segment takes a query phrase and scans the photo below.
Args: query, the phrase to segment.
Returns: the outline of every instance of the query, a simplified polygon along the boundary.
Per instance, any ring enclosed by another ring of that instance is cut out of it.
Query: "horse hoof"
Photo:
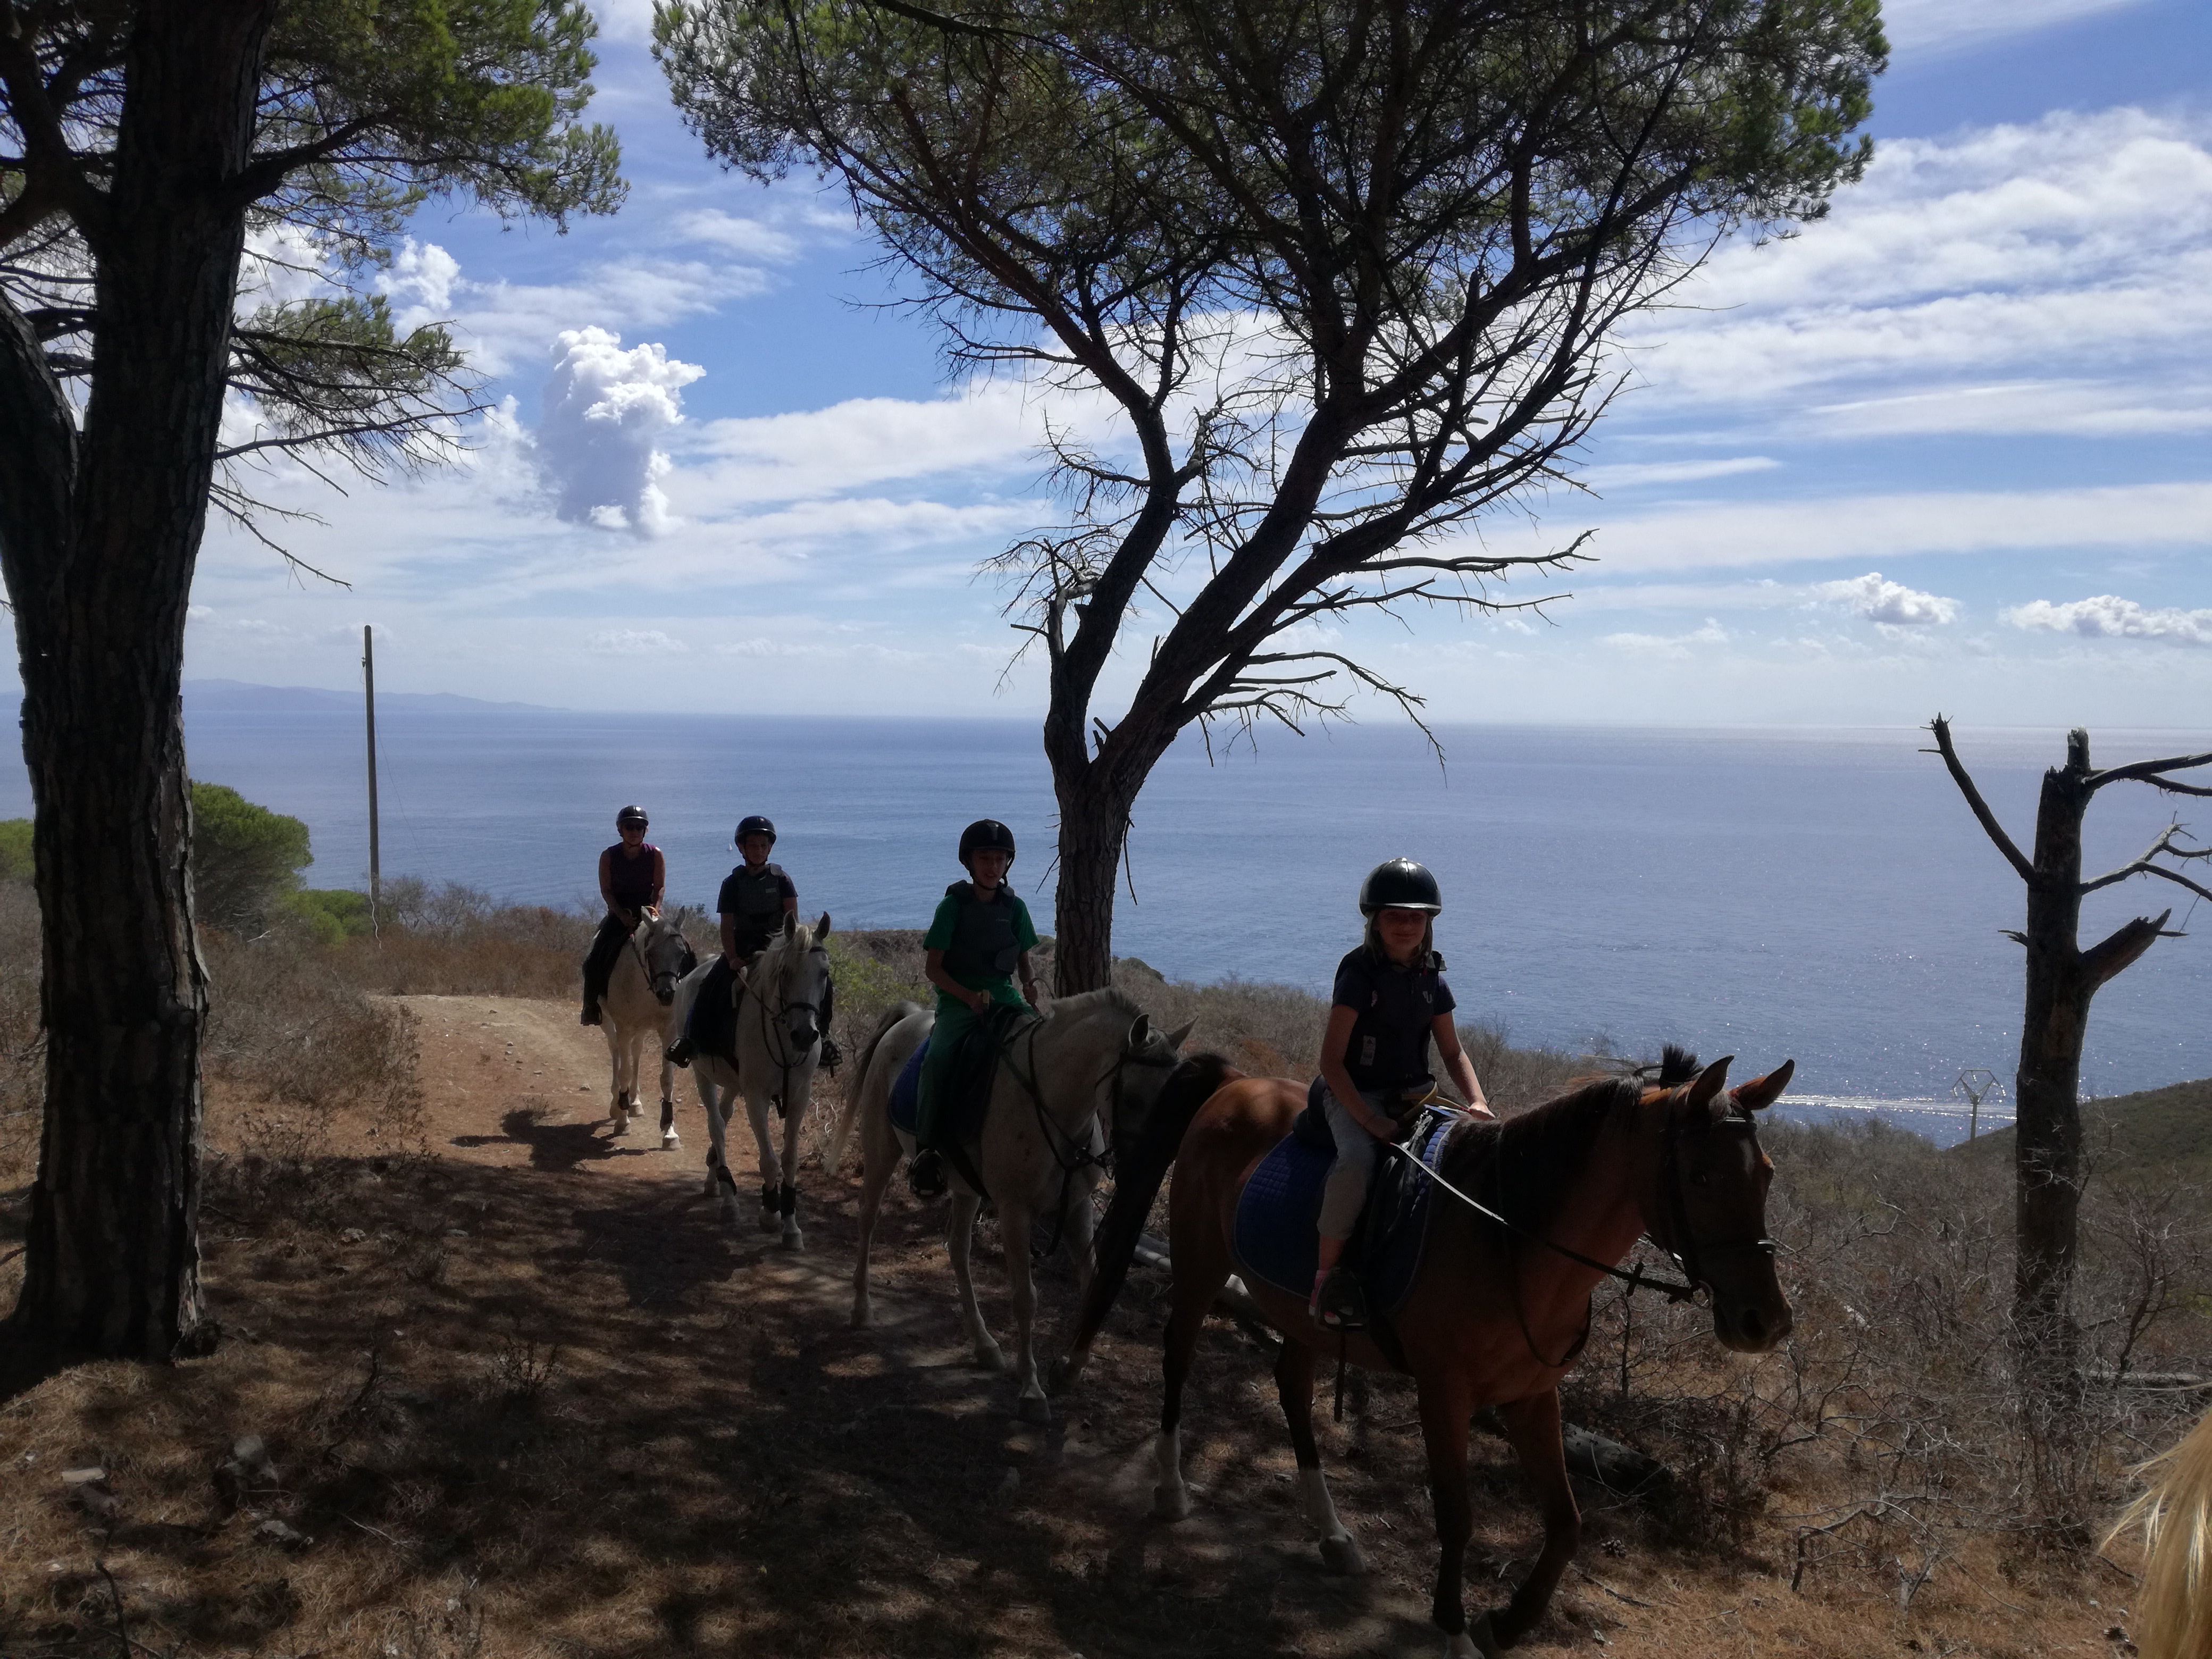
[[[781,1231],[782,1224],[781,1215],[775,1211],[764,1211],[760,1216],[758,1221],[759,1230],[764,1233],[773,1233]]]
[[[1178,1522],[1188,1518],[1193,1510],[1188,1487],[1179,1485],[1175,1486],[1158,1486],[1155,1487],[1152,1518],[1164,1521]]]
[[[1320,1551],[1325,1571],[1332,1574],[1357,1577],[1364,1576],[1369,1571],[1367,1563],[1356,1539],[1348,1534],[1341,1538],[1324,1538],[1320,1542]]]
[[[610,1132],[612,1136],[623,1136],[628,1133],[629,1126],[628,1117],[618,1110],[611,1118],[610,1123]]]
[[[1017,1400],[1016,1416],[1019,1421],[1038,1426],[1049,1426],[1051,1420],[1051,1412],[1048,1401],[1042,1396],[1023,1395]]]
[[[803,1252],[805,1249],[804,1235],[801,1231],[795,1228],[782,1233],[780,1243],[782,1248],[792,1252]]]
[[[987,1339],[976,1346],[974,1353],[975,1364],[980,1370],[994,1372],[1004,1372],[1009,1369],[1008,1363],[1002,1350],[992,1340]]]
[[[1490,1617],[1486,1613],[1467,1630],[1448,1638],[1445,1652],[1446,1659],[1501,1659],[1503,1651],[1496,1640]]]
[[[1057,1397],[1066,1395],[1073,1387],[1079,1374],[1079,1369],[1069,1356],[1063,1355],[1053,1361],[1048,1369],[1046,1385],[1048,1396]]]
[[[661,1144],[664,1150],[678,1150],[680,1146],[679,1138],[675,1131],[669,1130],[663,1133]]]
[[[872,1309],[868,1304],[862,1302],[856,1304],[851,1312],[850,1322],[851,1328],[857,1329],[869,1328],[872,1322]]]

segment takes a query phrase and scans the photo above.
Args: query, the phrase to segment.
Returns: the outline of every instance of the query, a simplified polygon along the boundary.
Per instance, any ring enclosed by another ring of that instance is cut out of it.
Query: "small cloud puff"
[[[1692,647],[1728,643],[1730,636],[1716,618],[1708,617],[1702,627],[1686,634],[1673,636],[1625,632],[1603,635],[1599,642],[1608,648],[1630,655],[1672,659],[1686,659],[1692,654]]]
[[[2039,599],[2002,611],[2002,620],[2023,630],[2071,633],[2082,637],[2150,640],[2185,646],[2212,647],[2212,609],[2185,611],[2176,608],[2153,609],[2117,596],[2101,595],[2059,605]]]
[[[680,389],[705,374],[701,367],[670,359],[658,343],[623,350],[619,336],[593,326],[560,333],[535,442],[542,473],[557,496],[556,514],[566,522],[591,524],[650,538],[675,527],[657,482],[672,466],[659,440],[683,420]]]
[[[1896,626],[1942,625],[1955,621],[1960,609],[1960,601],[1916,590],[1883,578],[1877,571],[1861,577],[1814,585],[1813,592],[1817,599],[1845,605],[1863,619],[1879,624]]]
[[[690,647],[683,641],[659,630],[612,629],[592,634],[586,643],[592,653],[604,655],[632,656],[686,653]]]

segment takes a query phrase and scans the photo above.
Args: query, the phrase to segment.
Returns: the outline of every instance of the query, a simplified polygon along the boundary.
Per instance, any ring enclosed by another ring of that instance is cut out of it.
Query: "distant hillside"
[[[339,707],[357,709],[361,707],[361,692],[303,687],[277,687],[222,679],[185,681],[181,690],[187,709],[233,712],[278,712]],[[377,699],[380,710],[462,713],[507,712],[511,713],[562,712],[545,706],[520,702],[489,701],[447,693],[416,693],[380,690]]]
[[[2212,1079],[2203,1079],[2089,1103],[2083,1109],[2085,1146],[2096,1174],[2120,1179],[2175,1176],[2212,1185]],[[2001,1161],[2008,1165],[2014,1157],[2014,1132],[2008,1127],[1949,1149],[1948,1156],[1968,1161]]]

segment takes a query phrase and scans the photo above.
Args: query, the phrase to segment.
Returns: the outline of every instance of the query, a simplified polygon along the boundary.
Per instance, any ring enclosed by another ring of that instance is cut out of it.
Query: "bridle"
[[[665,1006],[672,1000],[675,985],[683,975],[680,968],[655,973],[637,936],[651,923],[658,923],[659,918],[641,917],[639,925],[628,934],[626,942],[637,961],[642,975],[656,1000]],[[669,934],[680,940],[682,935],[672,927]],[[665,979],[668,990],[664,994],[661,983]]]
[[[820,1000],[793,998],[788,992],[802,957],[829,956],[826,946],[816,941],[804,951],[794,951],[779,963],[775,975],[777,1000],[772,1014],[768,1000],[748,979],[740,978],[741,989],[757,1006],[763,1043],[779,1071],[780,1088],[775,1097],[781,1115],[788,1105],[790,1074],[805,1060],[806,1048],[793,1053],[787,1017],[794,1010],[805,1010],[815,1018],[817,1036],[807,1049],[817,1049],[822,1037]]]
[[[1074,1177],[1086,1167],[1110,1172],[1126,1118],[1126,1078],[1129,1066],[1171,1070],[1182,1063],[1182,1055],[1170,1052],[1154,1053],[1149,1041],[1143,1048],[1133,1048],[1125,1036],[1118,1044],[1115,1058],[1088,1091],[1092,1105],[1073,1133],[1060,1127],[1052,1118],[1036,1080],[1035,1046],[1044,1018],[1041,1016],[1028,1024],[1027,1074],[1014,1062],[1011,1042],[1004,1051],[1005,1065],[1030,1097],[1042,1139],[1062,1175],[1062,1188],[1048,1255],[1057,1250],[1065,1230],[1068,1199]],[[1115,1136],[1102,1152],[1092,1151],[1091,1130],[1098,1119],[1102,1095],[1113,1112]]]

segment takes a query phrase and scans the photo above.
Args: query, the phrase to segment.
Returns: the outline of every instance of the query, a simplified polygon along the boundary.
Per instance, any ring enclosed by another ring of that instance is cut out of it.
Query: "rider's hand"
[[[987,993],[973,992],[970,996],[969,1005],[972,1012],[979,1015],[988,1012],[992,1000]]]

